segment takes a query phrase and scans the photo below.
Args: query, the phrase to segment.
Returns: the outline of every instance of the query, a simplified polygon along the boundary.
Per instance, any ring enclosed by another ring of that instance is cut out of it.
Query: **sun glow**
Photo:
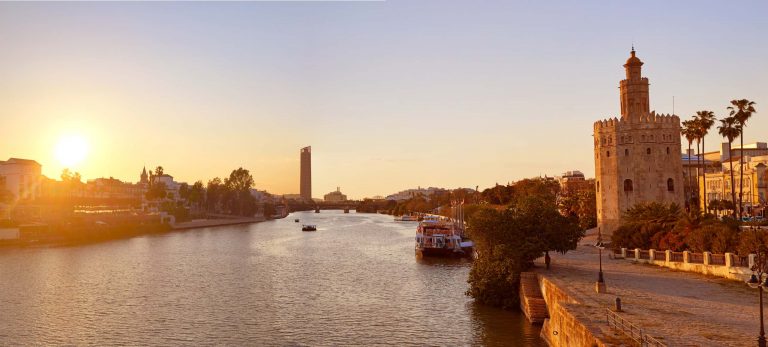
[[[55,154],[56,158],[63,166],[71,168],[79,164],[84,160],[88,153],[88,143],[83,137],[75,135],[62,137],[56,145],[55,150]]]

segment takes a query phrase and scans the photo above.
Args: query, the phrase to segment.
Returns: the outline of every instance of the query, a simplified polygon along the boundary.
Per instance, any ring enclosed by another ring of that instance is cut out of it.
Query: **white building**
[[[4,189],[10,192],[13,196],[13,200],[30,200],[39,198],[41,194],[40,183],[41,185],[41,165],[33,160],[15,158],[11,158],[6,161],[0,161],[0,189]]]

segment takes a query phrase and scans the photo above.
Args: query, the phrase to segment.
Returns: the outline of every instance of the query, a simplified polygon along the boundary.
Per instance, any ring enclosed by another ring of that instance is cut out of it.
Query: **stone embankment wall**
[[[541,332],[541,337],[552,347],[602,347],[611,345],[604,342],[603,334],[598,327],[593,326],[594,313],[582,309],[584,304],[544,276],[538,275],[542,295],[547,305],[549,318],[544,321]]]

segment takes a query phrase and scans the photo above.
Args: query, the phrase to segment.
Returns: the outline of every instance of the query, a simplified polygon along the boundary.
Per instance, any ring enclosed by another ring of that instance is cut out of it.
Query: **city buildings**
[[[342,202],[347,201],[347,196],[340,192],[340,187],[337,187],[337,190],[324,195],[324,201],[327,202]]]
[[[398,192],[387,196],[386,199],[393,201],[402,201],[407,200],[420,195],[425,197],[429,197],[435,194],[446,193],[450,192],[448,189],[434,187],[424,188],[419,187],[415,189],[409,189]]]
[[[611,233],[619,227],[622,214],[637,203],[651,202],[676,203],[683,207],[684,201],[680,133],[680,121],[677,116],[658,114],[650,110],[649,97],[649,80],[640,73],[643,63],[632,48],[631,55],[624,65],[626,78],[620,82],[620,95],[621,117],[594,122],[594,146],[597,200],[598,228],[604,233]]]
[[[312,201],[312,192],[311,165],[311,146],[307,146],[300,150],[300,194],[303,200],[308,201]]]
[[[719,151],[704,153],[703,158],[713,164],[708,166],[695,181],[698,185],[699,204],[703,210],[705,199],[711,212],[711,206],[714,201],[728,201],[737,204],[739,199],[739,193],[744,192],[741,200],[744,216],[764,216],[768,193],[768,177],[766,177],[766,168],[768,164],[768,143],[758,142],[744,146],[743,190],[742,188],[740,159],[741,155],[741,148],[735,147],[729,150],[728,143],[723,143]],[[731,182],[731,163],[733,168],[733,186]],[[735,193],[736,202],[733,201],[732,189]],[[706,197],[704,187],[706,183]]]

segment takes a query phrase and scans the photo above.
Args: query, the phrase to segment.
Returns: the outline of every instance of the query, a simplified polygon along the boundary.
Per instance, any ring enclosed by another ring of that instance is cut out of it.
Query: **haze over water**
[[[124,344],[129,345],[382,345],[471,345],[541,346],[538,327],[529,325],[521,314],[476,305],[466,295],[469,262],[426,262],[415,259],[413,251],[414,223],[394,223],[391,216],[323,211],[319,213],[294,213],[285,219],[249,225],[193,230],[81,246],[6,250],[0,254],[0,340],[9,345],[71,344],[82,345]],[[300,232],[301,223],[318,224],[316,233]]]

